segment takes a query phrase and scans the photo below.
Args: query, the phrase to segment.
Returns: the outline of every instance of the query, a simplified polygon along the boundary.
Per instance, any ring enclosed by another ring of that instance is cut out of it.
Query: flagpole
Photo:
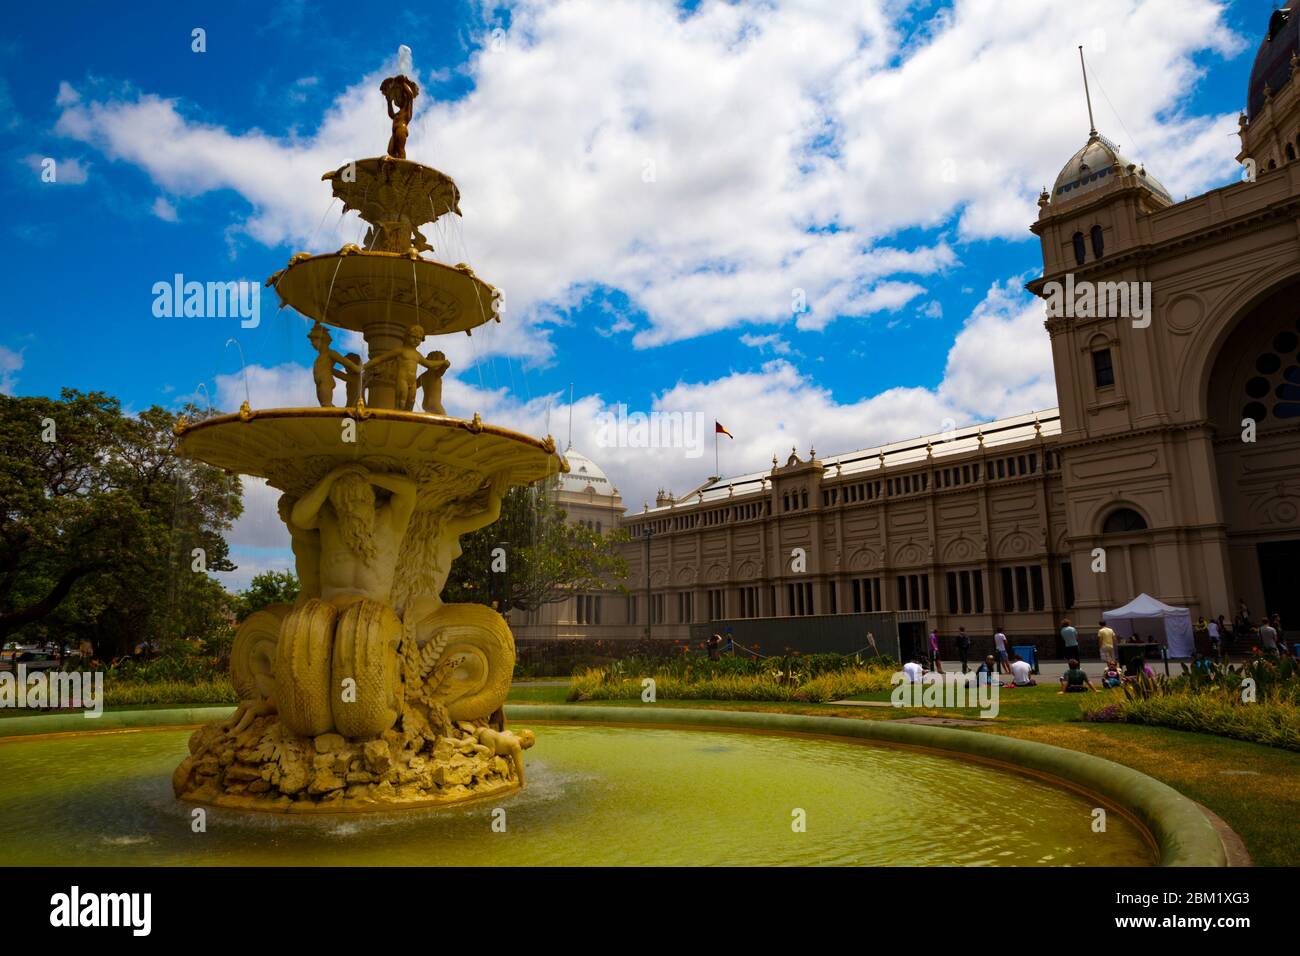
[[[720,472],[718,460],[718,451],[719,441],[716,421],[715,423],[715,478],[720,480]]]

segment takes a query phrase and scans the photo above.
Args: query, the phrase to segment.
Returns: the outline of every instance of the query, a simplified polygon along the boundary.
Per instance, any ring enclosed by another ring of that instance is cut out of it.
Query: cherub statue
[[[349,353],[340,363],[345,367],[343,371],[335,370],[335,375],[345,383],[346,395],[345,401],[346,407],[355,408],[362,396],[363,378],[361,357],[356,353]]]
[[[416,370],[418,365],[432,370],[439,364],[431,358],[427,359],[420,356],[418,348],[425,335],[423,328],[418,325],[413,325],[408,328],[404,344],[372,358],[362,366],[363,371],[369,371],[375,367],[391,361],[395,364],[395,407],[400,410],[411,410],[415,398],[417,385]]]
[[[381,84],[381,91],[387,100],[388,115],[392,121],[392,134],[387,147],[387,155],[393,158],[406,159],[405,146],[409,132],[409,127],[413,114],[414,99],[419,95],[419,87],[414,81],[403,75],[386,78]]]
[[[447,414],[442,402],[442,377],[450,366],[443,352],[435,350],[428,353],[427,358],[432,364],[426,364],[426,370],[418,377],[417,382],[422,390],[422,408],[424,412],[443,416]]]
[[[478,728],[475,734],[480,744],[490,748],[495,755],[507,757],[514,766],[521,788],[524,784],[524,767],[522,757],[522,751],[531,747],[535,741],[535,736],[531,730],[522,730],[517,734],[507,731],[497,731],[488,727]]]
[[[318,353],[313,365],[313,378],[315,382],[318,402],[323,407],[333,407],[333,394],[336,374],[335,365],[340,363],[348,371],[360,376],[361,366],[353,361],[355,354],[345,357],[331,349],[332,339],[328,330],[319,323],[315,323],[309,333],[309,340]]]

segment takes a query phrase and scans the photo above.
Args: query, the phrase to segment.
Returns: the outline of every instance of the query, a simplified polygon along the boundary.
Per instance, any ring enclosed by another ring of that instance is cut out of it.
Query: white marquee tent
[[[1153,637],[1158,642],[1165,644],[1170,658],[1191,658],[1194,652],[1194,641],[1189,609],[1169,606],[1143,592],[1123,607],[1103,612],[1102,618],[1116,633],[1118,639],[1122,640],[1135,633],[1144,638]]]

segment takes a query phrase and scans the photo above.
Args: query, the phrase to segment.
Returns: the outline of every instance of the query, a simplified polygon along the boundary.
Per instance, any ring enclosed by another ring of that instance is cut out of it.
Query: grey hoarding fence
[[[817,653],[851,653],[868,647],[868,632],[873,634],[879,653],[900,660],[900,625],[906,640],[910,628],[923,627],[923,623],[900,621],[900,614],[889,612],[718,620],[703,624],[693,624],[689,630],[693,646],[706,640],[715,632],[749,650],[765,656],[778,656],[794,651],[802,654]]]

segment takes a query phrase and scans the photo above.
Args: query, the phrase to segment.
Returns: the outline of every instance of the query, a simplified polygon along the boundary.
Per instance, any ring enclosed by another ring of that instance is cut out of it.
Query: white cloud
[[[410,154],[457,175],[466,219],[435,230],[434,244],[448,261],[466,261],[508,293],[512,334],[485,339],[482,348],[519,357],[550,355],[543,323],[581,300],[583,290],[602,285],[622,290],[648,320],[633,335],[636,347],[651,347],[745,324],[821,329],[833,319],[895,312],[924,293],[923,280],[955,266],[958,257],[945,239],[890,240],[899,230],[942,227],[954,221],[957,239],[1024,238],[1037,194],[1087,136],[1075,51],[1080,37],[1092,44],[1090,67],[1099,80],[1098,124],[1114,139],[1140,138],[1126,150],[1178,194],[1219,183],[1231,174],[1233,116],[1192,116],[1185,105],[1200,74],[1194,55],[1240,48],[1212,0],[1094,0],[1086,5],[1008,0],[962,0],[907,38],[891,18],[900,8],[888,3],[703,3],[689,14],[666,0],[521,0],[510,5],[511,30],[473,55],[467,68],[475,87],[460,101],[418,101]],[[384,63],[341,92],[310,136],[226,129],[186,117],[175,102],[152,94],[88,94],[61,86],[59,132],[145,169],[160,187],[181,197],[232,188],[251,206],[242,228],[261,244],[321,247],[358,237],[354,218],[316,232],[330,195],[319,173],[381,149],[389,132],[376,84],[392,65]],[[791,308],[795,289],[806,294],[808,312]],[[1124,24],[1101,35],[1096,24]]]
[[[16,352],[4,346],[0,346],[0,393],[12,395],[17,385],[17,372],[23,368],[24,358],[21,352]]]
[[[744,345],[764,351],[769,349],[774,353],[780,355],[788,355],[791,351],[791,346],[778,332],[765,335],[742,334],[740,340]]]
[[[772,455],[784,456],[795,445],[803,456],[813,444],[823,456],[943,431],[949,417],[960,425],[1057,405],[1049,340],[1043,328],[1044,305],[1021,288],[1022,276],[994,285],[965,322],[949,352],[942,381],[937,388],[896,387],[844,404],[787,358],[774,358],[755,371],[735,372],[711,381],[680,382],[656,395],[648,408],[627,408],[627,412],[678,412],[698,416],[705,427],[697,447],[637,448],[602,445],[602,414],[618,413],[602,395],[580,396],[573,403],[573,445],[601,465],[623,494],[626,507],[635,511],[662,485],[680,493],[696,486],[713,472],[712,422],[719,419],[736,437],[721,444],[723,474],[736,474],[769,467]],[[449,411],[467,419],[477,411],[484,420],[538,436],[554,434],[561,449],[567,444],[568,395],[540,395],[522,402],[510,388],[477,386],[451,375],[444,380],[444,398]],[[288,363],[272,368],[249,366],[248,379],[253,408],[315,404],[309,368]],[[272,492],[261,490],[249,505],[249,528],[242,518],[237,541],[261,543],[265,516],[273,513]],[[217,377],[216,405],[229,411],[245,400],[243,377],[236,374]],[[870,363],[864,364],[864,391],[872,392]],[[776,345],[749,337],[753,347]]]
[[[158,196],[152,205],[151,210],[152,214],[163,221],[174,223],[179,221],[175,206],[163,196]]]
[[[44,183],[47,167],[54,176],[48,181],[55,184],[72,185],[81,185],[87,181],[89,166],[76,158],[58,159],[54,157],[45,157],[38,154],[29,154],[23,158],[22,162],[39,175]]]

